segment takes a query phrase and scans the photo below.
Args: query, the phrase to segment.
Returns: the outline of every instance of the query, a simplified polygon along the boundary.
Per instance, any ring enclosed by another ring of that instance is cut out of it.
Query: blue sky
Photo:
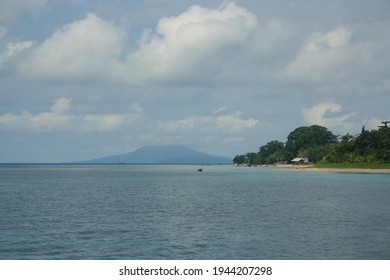
[[[130,152],[144,145],[182,144],[207,153],[229,156],[252,151],[272,140],[285,141],[289,132],[300,126],[316,124],[326,126],[336,134],[359,133],[362,126],[374,130],[382,120],[389,120],[390,78],[390,2],[386,0],[332,0],[328,1],[276,0],[197,1],[193,0],[96,1],[82,0],[0,0],[0,162],[60,162],[82,160]]]

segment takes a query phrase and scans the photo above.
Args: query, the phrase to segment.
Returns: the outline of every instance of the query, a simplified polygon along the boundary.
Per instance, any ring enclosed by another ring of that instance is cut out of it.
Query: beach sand
[[[390,174],[390,169],[376,169],[354,168],[318,168],[314,166],[283,166],[279,165],[278,168],[284,168],[282,169],[287,171],[302,172],[325,172],[346,173],[358,173],[377,174]]]

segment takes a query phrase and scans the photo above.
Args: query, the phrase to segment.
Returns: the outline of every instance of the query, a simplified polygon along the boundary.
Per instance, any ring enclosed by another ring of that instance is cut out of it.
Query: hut
[[[308,158],[297,158],[299,157],[295,158],[291,160],[292,164],[297,165],[305,164],[309,164],[309,162]]]

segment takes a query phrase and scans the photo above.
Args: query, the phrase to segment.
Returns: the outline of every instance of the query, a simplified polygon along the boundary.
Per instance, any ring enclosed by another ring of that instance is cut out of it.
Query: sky
[[[63,162],[83,160],[130,152],[145,145],[161,145],[180,144],[203,152],[231,157],[251,151],[257,152],[259,147],[273,140],[286,142],[288,134],[296,128],[315,124],[324,126],[337,135],[358,134],[362,128],[375,129],[381,122],[390,118],[390,0],[241,0],[231,1],[201,0],[130,0],[0,0],[0,162]]]

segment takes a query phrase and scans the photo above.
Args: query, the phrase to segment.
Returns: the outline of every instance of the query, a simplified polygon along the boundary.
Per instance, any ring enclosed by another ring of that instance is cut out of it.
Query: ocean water
[[[110,165],[0,165],[0,259],[273,259],[390,259],[390,174],[356,174],[316,172],[294,172],[277,168],[255,168],[224,166]],[[204,172],[196,172],[201,167]]]

